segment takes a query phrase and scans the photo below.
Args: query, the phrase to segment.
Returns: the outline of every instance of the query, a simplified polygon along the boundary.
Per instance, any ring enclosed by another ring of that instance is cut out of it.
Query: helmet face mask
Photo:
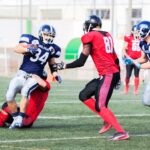
[[[53,43],[54,37],[55,39],[56,32],[53,26],[48,25],[45,25],[41,26],[41,27],[39,31],[39,37],[41,41],[42,39],[42,42],[46,44]]]
[[[101,29],[102,24],[101,20],[98,16],[94,15],[92,15],[88,18],[89,19],[85,21],[83,25],[83,31],[86,32],[90,32],[92,29],[97,27],[98,25]]]
[[[141,21],[137,26],[137,30],[139,31],[139,35],[141,39],[145,39],[146,37],[150,35],[150,22],[148,21]]]
[[[135,40],[139,40],[140,38],[139,31],[137,30],[137,26],[135,24],[132,28],[131,34],[132,32],[133,35]]]

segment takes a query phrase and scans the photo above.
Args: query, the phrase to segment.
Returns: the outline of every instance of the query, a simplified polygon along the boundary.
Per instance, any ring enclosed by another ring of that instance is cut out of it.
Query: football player
[[[141,50],[139,46],[140,39],[139,38],[137,29],[136,31],[136,26],[135,24],[132,28],[131,34],[129,35],[125,35],[124,38],[125,44],[124,42],[123,53],[124,57],[131,57],[132,59],[136,59],[140,57],[141,57]],[[131,75],[133,70],[134,70],[134,94],[138,94],[139,78],[139,73],[140,69],[138,68],[133,64],[131,65],[126,65],[126,71],[125,84],[124,91],[127,95],[129,88],[129,84]]]
[[[137,26],[137,28],[139,32],[139,34],[142,40],[140,42],[140,46],[142,50],[142,55],[138,60],[137,58],[137,62],[141,64],[139,67],[139,68],[144,69],[150,69],[150,21],[141,21]],[[142,101],[144,105],[149,106],[150,106],[150,81],[149,81],[146,86],[142,97]]]
[[[39,77],[43,78],[43,70],[47,62],[48,62],[49,66],[50,66],[51,72],[58,81],[61,82],[60,78],[57,72],[55,65],[55,58],[61,57],[60,56],[61,50],[59,46],[53,43],[53,40],[56,34],[56,32],[53,26],[45,24],[46,25],[42,25],[39,31],[39,38],[29,34],[22,34],[20,38],[19,43],[14,49],[15,52],[23,55],[23,61],[19,69],[19,70],[15,76],[10,82],[8,90],[6,94],[6,98],[8,105],[9,108],[12,113],[13,118],[14,120],[10,126],[10,129],[17,127],[21,127],[22,125],[22,121],[25,116],[26,109],[31,92],[33,92],[38,86],[38,85],[37,81],[33,78],[31,78],[32,74],[38,75]],[[22,98],[20,102],[20,111],[18,114],[17,109],[17,105],[15,99],[16,94],[20,92],[22,97]]]
[[[83,49],[78,59],[69,64],[65,64],[62,62],[57,64],[58,69],[66,69],[80,67],[84,66],[85,62],[90,54],[92,58],[97,69],[98,75],[99,73],[99,78],[91,80],[80,93],[79,95],[79,99],[90,109],[94,112],[98,114],[103,120],[104,121],[104,125],[100,131],[98,132],[101,134],[107,131],[112,127],[117,131],[110,139],[111,140],[124,140],[129,138],[129,136],[126,132],[121,126],[118,122],[112,111],[108,108],[108,104],[112,94],[114,88],[119,81],[120,79],[120,72],[119,61],[116,54],[114,50],[113,40],[111,36],[108,32],[104,31],[101,31],[102,22],[100,18],[95,15],[91,15],[84,23],[84,27],[83,29],[85,33],[82,37],[81,40],[83,45]],[[95,95],[95,99],[91,97]]]
[[[140,44],[140,48],[142,49],[142,53],[141,57],[136,60],[134,60],[130,58],[126,58],[125,60],[126,64],[135,64],[138,68],[143,69],[150,69],[150,21],[142,21],[138,24],[137,25],[137,29],[139,33],[139,35],[141,39]],[[143,93],[142,99],[142,103],[147,106],[150,106],[150,81],[149,81],[146,86]]]
[[[38,76],[34,74],[33,73],[32,78],[36,80],[39,85],[31,94],[28,105],[26,110],[25,117],[23,119],[23,123],[22,127],[31,127],[39,115],[43,108],[46,101],[48,97],[48,95],[50,88],[50,84],[45,79],[46,79],[46,75],[44,81],[43,79],[42,79]],[[6,126],[11,124],[13,120],[12,115],[12,113],[9,108],[6,102],[5,102],[2,107],[2,109],[0,113],[0,127]],[[19,109],[18,107],[18,111],[19,113]]]

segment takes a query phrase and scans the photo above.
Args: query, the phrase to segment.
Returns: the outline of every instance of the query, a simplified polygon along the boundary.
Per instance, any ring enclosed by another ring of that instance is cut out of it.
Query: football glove
[[[133,64],[133,63],[132,59],[124,57],[123,56],[123,60],[126,65],[130,65]]]
[[[119,90],[121,86],[121,80],[119,80],[115,86],[114,88],[115,90]]]
[[[61,76],[57,75],[58,76],[55,76],[56,81],[59,83],[63,82],[62,81]]]
[[[62,60],[61,63],[57,63],[57,68],[58,70],[62,70],[65,69],[65,64]]]
[[[38,54],[37,47],[34,47],[32,44],[28,49],[27,47],[27,51],[32,55],[35,55],[37,52]]]

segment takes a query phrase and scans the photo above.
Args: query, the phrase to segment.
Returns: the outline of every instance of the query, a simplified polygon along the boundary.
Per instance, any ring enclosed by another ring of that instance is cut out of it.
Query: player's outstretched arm
[[[57,64],[57,69],[60,70],[72,68],[75,68],[84,66],[85,63],[90,53],[91,48],[91,44],[84,44],[83,46],[83,50],[80,55],[79,58],[74,61],[70,63],[66,64],[64,62],[58,63]]]
[[[41,78],[37,75],[33,74],[32,73],[32,78],[36,80],[41,88],[46,89],[47,87],[47,83]]]
[[[142,54],[140,58],[136,59],[137,62],[141,64],[145,63],[149,60],[148,59],[144,52],[142,50]]]

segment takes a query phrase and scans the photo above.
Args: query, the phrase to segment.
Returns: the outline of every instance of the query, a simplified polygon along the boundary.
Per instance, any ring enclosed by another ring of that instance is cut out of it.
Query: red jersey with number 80
[[[124,41],[128,43],[127,48],[127,53],[132,59],[136,59],[140,57],[141,57],[141,50],[139,46],[139,44],[140,40],[135,40],[132,34],[124,36]]]
[[[113,40],[111,36],[108,32],[100,31],[92,31],[87,33],[81,37],[81,40],[83,44],[91,43],[92,44],[92,48],[90,54],[93,60],[99,74],[100,75],[113,74],[111,73],[119,72],[119,67],[115,62],[116,58],[117,58],[116,54],[114,50],[114,45]]]

